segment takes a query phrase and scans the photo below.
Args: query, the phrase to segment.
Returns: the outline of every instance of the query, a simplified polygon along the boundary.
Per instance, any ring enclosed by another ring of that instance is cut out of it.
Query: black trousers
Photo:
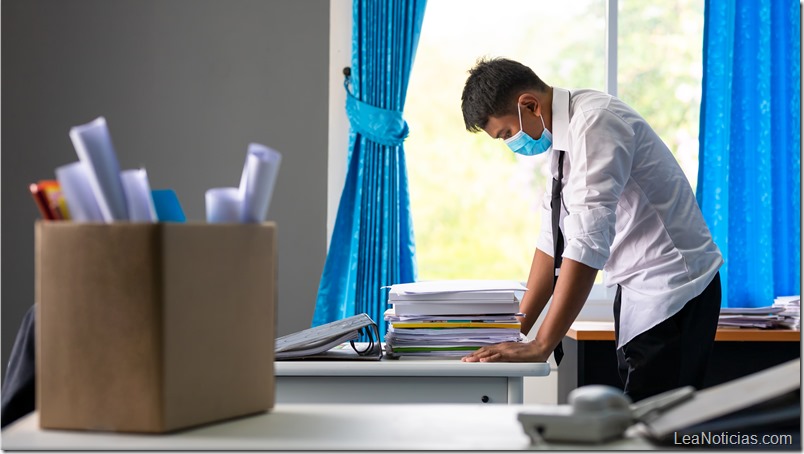
[[[618,371],[624,385],[624,392],[635,402],[660,393],[681,387],[690,385],[698,389],[702,387],[717,328],[721,299],[721,288],[719,272],[702,293],[688,302],[679,312],[645,332],[638,335],[617,350]],[[615,335],[619,340],[621,289],[618,285],[614,303]]]

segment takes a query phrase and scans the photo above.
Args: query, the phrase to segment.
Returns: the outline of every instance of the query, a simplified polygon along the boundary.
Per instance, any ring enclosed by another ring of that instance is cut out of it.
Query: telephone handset
[[[633,422],[629,398],[616,388],[603,385],[589,385],[573,390],[568,397],[569,405],[562,405],[546,407],[537,413],[519,413],[518,418],[526,432],[534,443],[545,441],[565,441],[596,443],[619,437]]]
[[[647,419],[655,414],[686,400],[692,397],[695,391],[693,387],[685,387],[663,393],[635,404],[619,389],[604,385],[588,385],[573,390],[568,397],[569,405],[547,406],[537,412],[530,411],[519,413],[518,419],[534,444],[546,441],[598,443],[622,436],[626,430],[637,421]]]

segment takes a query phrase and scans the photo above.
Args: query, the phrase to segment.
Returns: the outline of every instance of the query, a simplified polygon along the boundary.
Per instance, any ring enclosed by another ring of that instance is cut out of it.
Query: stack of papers
[[[518,319],[519,301],[517,294],[527,290],[519,282],[510,281],[467,280],[450,280],[391,285],[388,303],[393,306],[385,312],[385,320],[389,322],[389,329],[385,338],[387,355],[394,357],[404,356],[435,356],[458,357],[463,356],[483,346],[503,342],[523,340]]]
[[[765,307],[751,308],[721,308],[718,324],[720,326],[747,328],[771,329],[774,328],[788,328],[787,323],[781,314],[785,309],[780,307],[770,306]]]
[[[784,310],[778,314],[778,315],[784,318],[783,322],[785,326],[792,329],[800,330],[800,295],[793,296],[783,296],[775,298],[773,306],[775,308],[780,308]]]

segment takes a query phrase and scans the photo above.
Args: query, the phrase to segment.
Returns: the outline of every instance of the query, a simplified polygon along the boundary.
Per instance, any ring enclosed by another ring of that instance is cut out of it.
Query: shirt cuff
[[[550,234],[550,238],[545,238],[545,234],[542,234],[537,241],[536,247],[543,252],[549,256],[553,257],[554,253],[553,248],[554,248],[553,243]]]

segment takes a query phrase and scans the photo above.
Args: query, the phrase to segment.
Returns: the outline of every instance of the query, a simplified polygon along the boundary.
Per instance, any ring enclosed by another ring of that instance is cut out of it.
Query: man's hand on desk
[[[472,353],[462,358],[462,362],[546,362],[550,352],[545,352],[534,342],[506,342],[489,346],[483,347]]]

